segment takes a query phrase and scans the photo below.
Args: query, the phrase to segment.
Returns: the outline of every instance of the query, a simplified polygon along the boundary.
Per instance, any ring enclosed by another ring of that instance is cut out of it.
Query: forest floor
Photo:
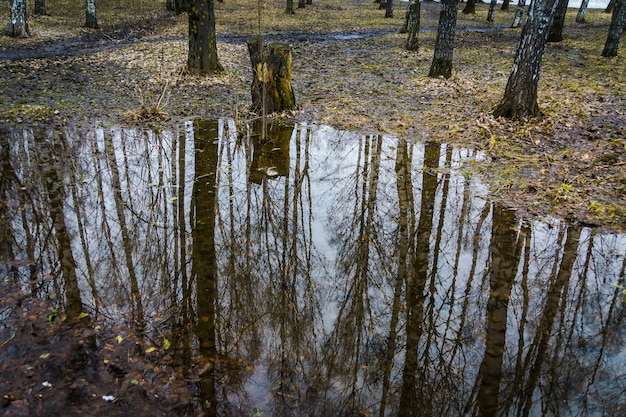
[[[523,123],[494,118],[490,113],[502,97],[521,31],[508,28],[514,11],[497,11],[495,24],[486,22],[487,5],[479,5],[476,15],[459,15],[453,75],[450,79],[427,78],[434,47],[439,4],[422,2],[422,28],[418,53],[404,50],[405,35],[399,33],[405,13],[398,5],[393,19],[383,19],[384,12],[368,0],[318,0],[290,16],[284,14],[283,1],[261,1],[261,31],[289,43],[293,49],[293,83],[299,110],[283,116],[366,134],[385,134],[416,141],[439,141],[458,146],[486,150],[487,160],[466,166],[466,175],[480,175],[491,187],[491,198],[503,200],[525,217],[555,217],[612,230],[625,230],[626,218],[626,53],[611,59],[600,57],[611,16],[600,11],[588,11],[586,24],[574,24],[576,10],[570,9],[562,43],[548,45],[538,93],[542,116]],[[162,11],[162,2],[122,4],[120,0],[104,0],[99,3],[101,30],[82,29],[83,10],[67,13],[65,2],[51,3],[50,16],[30,17],[32,37],[25,39],[0,38],[0,126],[40,124],[61,128],[66,125],[123,124],[167,125],[193,117],[230,117],[244,122],[249,116],[251,70],[244,39],[258,29],[257,11],[231,0],[216,5],[219,56],[225,72],[210,77],[185,76],[187,17]],[[63,326],[48,301],[28,299],[17,289],[1,283],[0,288],[0,380],[9,382],[10,390],[3,388],[0,415],[171,415],[180,410],[199,410],[188,387],[172,385],[163,369],[176,370],[175,359],[163,354],[133,355],[151,348],[140,344],[128,327],[99,324]],[[162,120],[140,120],[138,110],[157,102]],[[7,21],[7,9],[2,7],[0,21]],[[151,385],[145,384],[145,375],[151,375]]]

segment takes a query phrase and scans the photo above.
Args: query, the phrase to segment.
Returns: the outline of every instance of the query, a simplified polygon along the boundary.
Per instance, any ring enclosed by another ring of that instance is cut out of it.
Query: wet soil
[[[0,314],[2,324],[0,328],[0,374],[2,402],[0,416],[114,416],[143,415],[162,416],[171,415],[178,407],[191,405],[180,388],[173,387],[164,375],[165,364],[161,355],[152,356],[143,352],[147,349],[133,334],[125,324],[112,325],[101,320],[100,324],[87,316],[71,321],[65,320],[61,313],[56,310],[53,302],[25,296],[21,287],[0,282]],[[156,383],[147,385],[145,376]],[[159,358],[158,366],[150,360]]]

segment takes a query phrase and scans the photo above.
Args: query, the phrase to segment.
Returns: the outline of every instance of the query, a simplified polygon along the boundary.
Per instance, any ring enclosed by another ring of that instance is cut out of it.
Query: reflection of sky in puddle
[[[269,140],[256,143],[249,131],[259,126],[239,127],[231,120],[219,120],[154,133],[136,129],[98,128],[85,134],[69,130],[66,137],[46,136],[59,160],[54,169],[66,188],[46,190],[39,145],[47,133],[15,132],[1,143],[9,152],[12,169],[29,194],[27,200],[16,190],[6,190],[6,200],[23,199],[24,211],[8,204],[13,257],[17,259],[38,259],[38,279],[42,279],[42,295],[55,290],[67,295],[74,290],[59,267],[59,253],[73,252],[83,308],[96,315],[145,321],[151,316],[171,317],[170,327],[179,321],[185,304],[192,312],[216,304],[217,352],[194,351],[193,355],[219,357],[217,376],[224,389],[218,401],[247,412],[257,407],[266,414],[331,415],[357,411],[376,415],[384,399],[387,415],[400,415],[408,397],[434,415],[469,415],[496,410],[505,414],[527,409],[534,416],[547,407],[561,413],[612,412],[626,407],[626,402],[613,382],[625,378],[623,303],[612,285],[623,274],[626,237],[554,222],[523,222],[480,196],[488,192],[476,177],[463,176],[463,165],[484,158],[484,153],[435,143],[413,144],[387,136],[361,135],[308,124],[271,128]],[[218,278],[216,299],[207,299],[196,285],[214,274]],[[49,237],[59,233],[59,208],[69,236],[70,248]],[[204,226],[214,223],[215,264],[211,262]],[[51,207],[46,196],[58,193],[63,207]],[[524,390],[536,394],[532,403],[525,403]],[[198,186],[211,184],[215,179],[215,194]],[[58,277],[52,286],[41,278],[48,275]],[[206,218],[206,208],[214,207],[215,218]],[[0,273],[5,277],[12,271],[1,265]],[[27,283],[26,268],[17,275]],[[213,264],[216,271],[195,269]]]

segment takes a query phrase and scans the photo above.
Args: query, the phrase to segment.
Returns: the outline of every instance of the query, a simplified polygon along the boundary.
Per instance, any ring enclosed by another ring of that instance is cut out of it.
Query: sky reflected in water
[[[487,191],[478,178],[464,175],[463,165],[485,157],[482,153],[435,143],[413,143],[381,135],[360,135],[317,125],[256,122],[239,126],[232,120],[197,120],[160,132],[114,127],[56,130],[23,129],[0,132],[2,164],[0,218],[0,277],[22,283],[25,290],[39,297],[55,297],[69,316],[84,312],[109,322],[128,321],[148,337],[166,337],[177,360],[186,367],[195,396],[181,414],[203,411],[208,415],[385,416],[453,416],[626,415],[626,363],[624,301],[614,285],[624,279],[626,236],[553,221],[524,220],[505,207],[484,198]]]

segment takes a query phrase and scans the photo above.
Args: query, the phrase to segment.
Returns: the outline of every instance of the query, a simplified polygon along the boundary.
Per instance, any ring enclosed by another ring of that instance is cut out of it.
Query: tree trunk
[[[173,4],[173,8],[172,10],[177,14],[181,14],[188,11],[188,0],[171,0]]]
[[[495,13],[497,2],[497,0],[491,0],[490,5],[488,12],[487,19],[488,22],[494,22]]]
[[[295,95],[291,83],[291,72],[292,54],[290,45],[279,43],[272,43],[269,47],[269,54],[265,54],[262,37],[254,35],[247,39],[247,45],[252,67],[253,78],[251,86],[252,103],[251,111],[264,115],[276,112],[294,110],[296,106]]]
[[[588,7],[589,0],[582,0],[576,19],[577,24],[578,23],[586,23],[585,19],[585,15]]]
[[[429,77],[435,78],[441,76],[446,78],[450,78],[452,71],[452,63],[454,44],[455,31],[458,9],[459,0],[442,0],[442,8],[440,15],[436,40],[434,56],[429,73]]]
[[[298,0],[298,8],[305,8],[305,0]]]
[[[13,0],[10,4],[10,12],[9,21],[4,30],[4,34],[11,37],[20,37],[25,38],[30,36],[27,17],[26,4],[26,0]]]
[[[386,5],[385,19],[386,18],[393,18],[393,0],[387,0]]]
[[[620,38],[624,30],[626,19],[626,0],[617,0],[614,6],[613,11],[612,18],[604,49],[602,53],[602,57],[613,57],[617,56],[619,46]]]
[[[607,13],[612,13],[612,12],[617,1],[618,0],[610,0],[604,12]]]
[[[47,15],[46,4],[45,0],[34,0],[34,14],[37,15]]]
[[[551,26],[550,31],[548,38],[548,42],[561,42],[563,39],[563,28],[567,10],[569,0],[558,0],[558,1],[554,15],[553,22]]]
[[[213,0],[195,0],[194,3],[190,3],[188,8],[189,26],[189,47],[187,69],[190,74],[199,75],[212,74],[223,70],[218,59],[216,40],[214,4]]]
[[[417,51],[419,48],[419,36],[418,38],[420,27],[420,15],[421,9],[419,0],[411,0],[408,7],[408,12],[407,33],[408,33],[406,45],[406,49],[412,51]]]
[[[294,0],[287,0],[285,13],[288,14],[295,14],[294,7]]]
[[[556,4],[556,0],[536,0],[532,2],[527,21],[523,28],[512,71],[508,80],[503,99],[494,111],[494,115],[520,120],[536,116],[539,112],[537,100],[537,91],[541,65],[547,42],[547,38],[552,21],[553,14]]]
[[[466,6],[464,8],[462,12],[464,14],[475,14],[476,12],[476,0],[467,0]]]
[[[501,10],[506,11],[510,10],[509,9],[510,0],[503,0],[502,7],[501,5]]]
[[[86,16],[85,27],[94,29],[98,29],[97,17],[96,12],[96,0],[86,0]]]
[[[523,16],[525,9],[525,0],[519,0],[518,3],[516,10],[515,16],[513,22],[511,26],[512,28],[516,28],[520,26]]]
[[[312,0],[306,0],[306,4],[309,5],[313,4],[312,3]]]

